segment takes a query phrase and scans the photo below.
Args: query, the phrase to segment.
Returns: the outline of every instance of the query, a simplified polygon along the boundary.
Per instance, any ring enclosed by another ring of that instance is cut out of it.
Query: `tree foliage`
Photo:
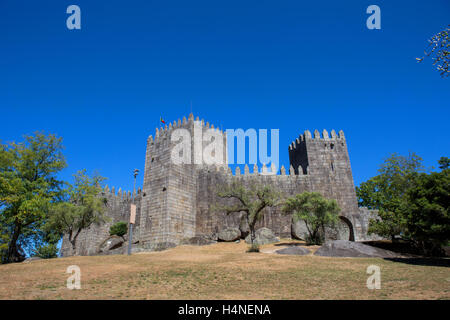
[[[445,169],[448,169],[450,166],[450,159],[447,157],[442,157],[438,160],[439,168],[443,170]]]
[[[235,203],[231,205],[227,205],[223,206],[217,205],[215,210],[223,211],[227,214],[244,212],[246,221],[247,221],[250,231],[250,235],[252,248],[255,247],[254,241],[256,236],[255,233],[255,228],[256,222],[262,218],[264,213],[263,210],[267,207],[273,207],[280,204],[281,194],[269,186],[265,186],[255,183],[250,184],[248,188],[241,182],[234,182],[229,185],[221,187],[221,191],[217,192],[217,194],[220,198],[235,199]]]
[[[122,221],[121,221],[114,224],[110,227],[110,232],[109,230],[110,235],[116,235],[122,237],[126,234],[127,234],[128,225],[126,222]]]
[[[340,209],[335,199],[327,199],[317,192],[303,192],[287,199],[282,209],[284,213],[293,215],[294,222],[300,220],[304,220],[309,236],[307,242],[311,244],[322,244],[324,240],[325,228],[327,226],[333,227],[338,222]]]
[[[405,231],[405,216],[401,213],[406,202],[406,196],[408,191],[414,184],[414,179],[419,173],[423,171],[422,158],[412,152],[408,157],[396,154],[393,154],[385,160],[378,171],[380,174],[362,183],[356,189],[359,205],[373,209],[379,210],[379,215],[380,219],[370,219],[368,233],[375,233],[382,236],[394,239]]]
[[[361,184],[357,189],[359,204],[374,209],[379,209],[379,220],[370,220],[369,232],[393,239],[398,236],[405,240],[410,241],[420,252],[430,255],[437,255],[442,254],[441,246],[450,240],[450,218],[449,211],[450,197],[449,158],[441,157],[439,161],[441,172],[435,172],[427,173],[423,172],[422,159],[413,153],[408,158],[396,155],[392,156],[386,160],[379,170],[380,174]]]
[[[446,168],[440,172],[434,172],[430,174],[421,173],[415,180],[415,185],[408,191],[407,200],[407,205],[404,212],[406,221],[407,236],[412,239],[421,250],[423,252],[429,255],[438,255],[442,254],[441,246],[450,240],[450,214],[449,210],[450,204],[450,169]]]
[[[433,65],[435,65],[437,69],[440,73],[441,77],[448,77],[450,74],[449,68],[450,60],[450,24],[447,28],[436,34],[432,36],[432,38],[428,40],[429,44],[427,48],[424,53],[424,57],[420,58],[416,58],[419,63],[427,56],[431,56],[433,60]]]
[[[35,256],[45,259],[56,258],[58,253],[58,249],[56,244],[52,243],[48,243],[50,244],[43,244],[37,247],[34,252]]]
[[[46,226],[47,230],[56,230],[61,233],[67,234],[73,250],[75,252],[77,239],[83,229],[89,228],[93,224],[101,224],[109,219],[104,215],[106,206],[106,199],[100,196],[102,188],[101,183],[106,179],[94,173],[93,178],[86,174],[86,170],[82,170],[74,174],[74,184],[67,183],[67,187],[64,191],[65,197],[64,201],[59,202],[52,207],[50,211],[49,221]]]
[[[20,143],[0,144],[0,246],[2,262],[19,262],[25,258],[24,248],[29,248],[37,244],[55,240],[54,236],[42,231],[42,227],[45,223],[49,209],[61,196],[62,181],[57,180],[56,175],[67,165],[62,152],[62,139],[54,135],[45,135],[38,132],[33,135],[24,137],[25,141]]]

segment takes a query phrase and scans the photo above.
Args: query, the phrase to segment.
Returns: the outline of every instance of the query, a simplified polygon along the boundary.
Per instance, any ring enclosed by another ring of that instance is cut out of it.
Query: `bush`
[[[302,219],[305,222],[308,233],[307,239],[306,240],[307,244],[316,245],[321,245],[324,241],[324,231],[326,226],[334,227],[339,220],[339,216],[338,215],[341,209],[338,205],[336,200],[323,197],[319,192],[304,192],[287,199],[282,209],[283,213],[288,214],[292,214],[295,222]]]
[[[126,222],[122,221],[116,223],[110,227],[110,235],[116,235],[122,237],[127,233],[128,226]]]
[[[252,244],[247,251],[249,253],[251,253],[260,252],[259,247],[260,246],[256,244]]]
[[[42,245],[38,247],[35,251],[35,256],[45,259],[56,258],[58,253],[58,249],[56,245],[57,244],[48,244],[46,245]]]
[[[424,254],[434,256],[443,256],[445,253],[442,247],[450,240],[450,211],[449,207],[450,191],[450,169],[445,169],[440,172],[434,172],[430,174],[422,173],[416,177],[414,186],[407,191],[407,203],[403,215],[405,218],[407,231],[405,233],[407,237],[411,239]]]

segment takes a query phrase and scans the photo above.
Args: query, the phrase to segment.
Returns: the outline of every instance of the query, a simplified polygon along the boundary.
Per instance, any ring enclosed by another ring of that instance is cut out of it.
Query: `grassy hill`
[[[379,258],[334,258],[314,256],[289,256],[274,254],[273,251],[283,247],[278,245],[267,245],[262,247],[262,253],[245,253],[249,245],[242,243],[219,243],[208,246],[182,246],[161,252],[142,253],[129,256],[123,255],[107,256],[73,257],[34,261],[20,264],[0,265],[0,299],[450,299],[450,259],[431,260],[427,259],[404,259],[400,263]],[[70,290],[65,287],[68,276],[65,271],[69,265],[78,265],[81,270],[81,290]],[[367,290],[366,281],[369,276],[366,272],[368,265],[378,265],[381,269],[381,290]]]

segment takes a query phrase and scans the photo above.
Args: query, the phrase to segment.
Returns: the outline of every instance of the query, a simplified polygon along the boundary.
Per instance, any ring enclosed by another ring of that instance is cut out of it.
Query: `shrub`
[[[122,237],[126,234],[127,234],[127,231],[128,227],[126,222],[122,221],[116,223],[110,227],[110,235],[116,235]]]
[[[327,199],[317,192],[304,192],[287,199],[282,209],[285,214],[293,214],[294,222],[298,221],[300,219],[304,221],[308,232],[308,235],[306,240],[307,244],[312,244],[321,245],[324,241],[324,236],[325,226],[333,227],[339,220],[338,215],[341,210],[335,199]]]
[[[307,245],[322,245],[325,241],[325,237],[323,233],[324,232],[320,232],[314,237],[310,236],[312,235],[307,235],[305,241]]]
[[[38,247],[35,251],[35,256],[45,259],[55,258],[57,257],[58,249],[56,245],[57,244],[48,244],[46,245],[42,245]]]
[[[247,251],[249,253],[251,253],[260,252],[259,247],[260,246],[256,244],[252,244]]]

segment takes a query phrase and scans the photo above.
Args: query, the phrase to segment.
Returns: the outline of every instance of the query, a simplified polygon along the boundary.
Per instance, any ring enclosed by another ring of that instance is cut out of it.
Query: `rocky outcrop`
[[[250,229],[245,216],[246,215],[242,214],[240,220],[239,229],[241,233],[241,239],[245,239],[248,235],[250,233]]]
[[[264,227],[259,229],[255,232],[255,238],[254,243],[258,245],[270,244],[271,243],[279,242],[279,240],[271,230],[267,228]],[[245,239],[245,243],[251,244],[251,235],[249,234]]]
[[[311,251],[303,247],[297,246],[292,246],[287,248],[281,249],[276,251],[277,254],[292,255],[308,255]]]
[[[42,260],[42,258],[35,256],[25,259],[22,263],[29,263],[33,261]]]
[[[335,225],[331,227],[325,227],[325,236],[324,236],[326,240],[350,240],[352,236],[351,231],[348,225],[340,217]],[[291,227],[291,235],[293,239],[302,240],[306,241],[308,235],[309,235],[305,222],[302,220],[294,221],[293,219]],[[320,233],[323,234],[323,232]]]
[[[394,252],[374,247],[367,245],[361,243],[343,240],[337,240],[333,241],[328,241],[320,248],[314,254],[319,256],[336,257],[372,257],[389,258],[396,257],[399,255]]]
[[[235,228],[227,228],[218,233],[218,240],[220,241],[229,242],[233,242],[240,239],[241,235],[241,231],[239,229]]]
[[[197,236],[192,238],[184,239],[181,243],[181,244],[190,245],[199,245],[197,246],[209,245],[217,242],[218,241],[211,240],[204,237]]]
[[[100,246],[99,245],[98,253],[101,254],[107,254],[109,250],[110,251],[117,249],[123,246],[125,242],[125,240],[121,237],[114,235],[113,235],[104,240]]]
[[[291,225],[291,235],[293,239],[302,240],[306,240],[306,239],[308,235],[308,231],[305,223],[303,220],[299,220],[295,221],[294,218]]]

